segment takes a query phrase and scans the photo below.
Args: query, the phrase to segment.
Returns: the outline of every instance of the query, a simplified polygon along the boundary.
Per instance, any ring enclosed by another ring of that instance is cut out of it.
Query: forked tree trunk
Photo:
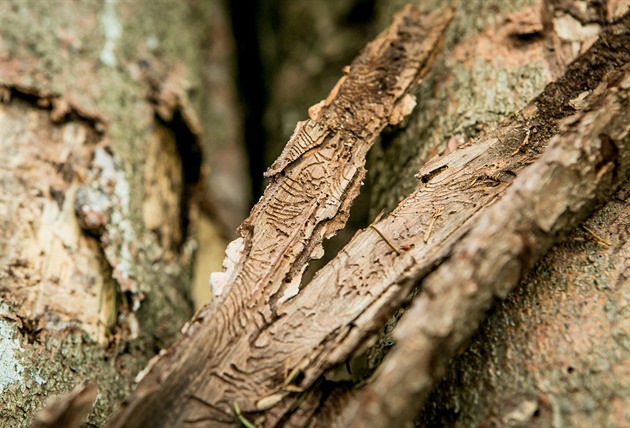
[[[214,276],[215,301],[195,316],[179,341],[151,364],[111,426],[203,426],[250,424],[265,426],[380,426],[404,424],[474,426],[628,425],[627,324],[629,211],[627,178],[630,167],[630,16],[623,1],[584,3],[550,2],[459,2],[447,32],[450,10],[437,11],[437,2],[420,2],[429,18],[407,7],[378,41],[369,45],[324,101],[309,111],[312,120],[299,124],[285,151],[266,173],[272,183],[228,250],[224,273]],[[48,392],[67,391],[81,380],[96,380],[100,393],[91,421],[101,426],[153,349],[170,343],[189,308],[184,291],[191,261],[186,238],[191,186],[199,182],[197,104],[185,89],[185,79],[194,87],[202,66],[192,49],[201,39],[185,7],[164,8],[107,2],[101,11],[86,7],[82,17],[59,13],[65,21],[52,23],[62,48],[53,55],[41,44],[11,44],[0,64],[4,98],[2,147],[11,153],[10,169],[2,170],[3,203],[10,219],[2,236],[2,335],[5,363],[2,422],[24,425]],[[390,212],[359,233],[312,281],[301,280],[309,259],[321,255],[320,242],[344,224],[364,176],[362,159],[386,124],[392,125],[368,156],[368,177],[373,186],[371,213]],[[22,19],[48,15],[46,8],[29,10],[17,2],[3,11],[3,32],[26,27]],[[376,17],[383,28],[396,2],[375,2]],[[117,30],[125,30],[155,25],[128,46]],[[190,24],[167,44],[160,25],[173,26],[184,21]],[[95,390],[86,387],[73,398],[75,407],[88,406]],[[577,227],[598,205],[610,200],[581,227]],[[269,118],[282,103],[280,96],[271,103]],[[77,52],[76,63],[58,60]],[[89,31],[101,24],[102,36]],[[280,68],[291,69],[291,57]],[[37,32],[22,36],[35,41]]]

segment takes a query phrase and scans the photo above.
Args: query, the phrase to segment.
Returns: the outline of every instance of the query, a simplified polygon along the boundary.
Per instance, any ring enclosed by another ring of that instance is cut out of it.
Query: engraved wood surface
[[[562,132],[555,137],[539,160],[524,171],[496,203],[485,208],[469,230],[450,250],[448,259],[428,275],[423,272],[412,275],[416,284],[421,282],[423,291],[403,317],[394,332],[396,345],[383,363],[376,378],[346,402],[335,425],[359,427],[401,426],[418,414],[435,383],[445,372],[450,360],[473,333],[495,299],[504,299],[534,264],[550,247],[587,217],[595,207],[605,201],[628,177],[630,170],[630,67],[626,66],[621,72],[614,72],[593,92],[589,108],[564,122]]]
[[[360,232],[311,282],[298,288],[307,259],[320,254],[321,240],[343,225],[363,173],[363,160],[369,144],[398,111],[409,88],[401,89],[386,76],[373,80],[361,76],[380,68],[377,60],[362,57],[369,51],[393,59],[385,47],[393,37],[403,41],[405,10],[391,29],[369,45],[325,101],[311,109],[311,120],[300,123],[280,159],[266,172],[272,183],[241,229],[242,238],[229,246],[224,271],[211,280],[219,297],[193,320],[180,343],[164,354],[148,373],[112,426],[138,426],[144,423],[199,426],[237,423],[237,414],[261,426],[314,424],[327,427],[330,423],[378,426],[409,420],[446,363],[495,297],[502,298],[551,241],[559,239],[560,232],[583,216],[593,202],[589,193],[580,196],[592,200],[578,211],[563,211],[566,222],[554,223],[558,217],[537,213],[537,227],[548,236],[538,243],[539,235],[531,237],[533,247],[514,241],[512,232],[497,249],[505,257],[476,261],[493,285],[477,281],[458,281],[457,292],[441,298],[469,298],[472,307],[439,306],[416,317],[429,323],[427,344],[417,344],[413,320],[399,336],[409,372],[399,371],[398,361],[385,366],[391,376],[380,375],[359,393],[336,385],[333,394],[321,375],[363,349],[399,306],[428,278],[440,275],[449,280],[453,263],[469,263],[471,239],[483,248],[477,231],[493,220],[507,193],[522,193],[528,186],[510,189],[531,164],[536,172],[549,162],[539,157],[551,139],[560,134],[559,121],[577,112],[571,101],[587,92],[586,107],[602,112],[603,95],[627,84],[620,77],[605,79],[606,75],[630,63],[629,15],[608,30],[591,48],[570,66],[564,76],[550,85],[515,117],[456,151],[428,162],[418,173],[419,187],[388,216]],[[608,192],[629,172],[622,126],[616,153],[603,155],[603,145],[593,146],[594,156],[583,161],[583,165],[595,160],[597,180],[613,176],[598,189]],[[349,88],[361,89],[365,81],[393,84],[384,106],[345,92]],[[449,287],[430,284],[418,301],[425,303]],[[429,63],[439,37],[420,50]],[[422,66],[414,72],[396,68],[411,84],[421,72]],[[627,126],[623,108],[613,116]],[[542,190],[531,189],[533,198],[541,198]],[[160,401],[177,406],[160,408]],[[457,324],[449,323],[450,316],[457,317]],[[571,205],[572,192],[564,200]]]
[[[301,337],[302,341],[310,340],[313,350],[310,363],[304,370],[305,377],[320,370],[317,364],[325,364],[327,368],[344,361],[354,352],[360,352],[372,334],[378,332],[385,322],[415,289],[422,288],[424,278],[452,259],[455,246],[486,218],[488,207],[498,202],[512,183],[545,149],[550,139],[559,133],[558,121],[576,112],[569,102],[585,91],[598,103],[605,86],[596,89],[607,74],[630,63],[630,47],[627,43],[630,32],[630,14],[623,21],[609,29],[590,50],[569,66],[564,76],[550,85],[514,118],[501,124],[498,129],[447,155],[433,159],[423,166],[416,176],[419,181],[417,190],[400,203],[391,214],[374,224],[379,233],[371,227],[357,234],[345,248],[294,298],[281,307],[295,325],[312,325],[322,329],[320,335],[309,329],[308,337]],[[395,388],[411,393],[416,383],[402,370],[382,387],[375,386],[378,391],[355,396],[353,392],[335,394],[325,411],[320,411],[319,396],[315,395],[310,404],[310,414],[317,413],[316,426],[329,426],[335,415],[345,411],[347,419],[336,420],[337,426],[346,426],[352,415],[358,419],[353,426],[384,426],[387,420],[402,422],[412,417],[420,401],[417,396],[400,394],[393,398],[388,395]],[[451,349],[445,349],[444,357],[440,357],[442,348],[436,346],[429,355],[436,361],[449,361]],[[290,425],[299,425],[307,419],[297,412],[290,420]],[[399,407],[384,408],[390,400],[409,407],[406,412]],[[419,349],[415,343],[409,345],[407,358]],[[512,244],[508,238],[502,246],[495,242],[499,252]],[[370,402],[374,409],[368,416],[363,405]],[[618,112],[621,121],[628,119],[626,110]],[[514,273],[520,279],[526,270],[518,268]],[[459,339],[462,332],[454,328],[452,335]],[[281,331],[287,329],[277,322],[273,327]],[[627,174],[628,163],[622,163],[625,169],[619,173]],[[488,263],[500,265],[501,260],[494,259]],[[431,312],[435,318],[440,313],[439,309]],[[297,324],[296,314],[305,321]],[[390,364],[390,371],[394,371],[395,362]],[[469,320],[477,322],[476,313]],[[345,409],[352,398],[352,408]],[[415,324],[410,315],[408,324]],[[466,297],[465,290],[460,292],[461,297]],[[432,375],[431,368],[422,367]],[[530,229],[524,226],[522,233]]]
[[[441,43],[444,31],[452,15],[451,9],[442,9],[425,16],[412,7],[406,7],[395,16],[393,24],[363,50],[327,99],[310,111],[311,119],[299,124],[281,156],[266,173],[271,181],[263,196],[239,230],[241,237],[230,245],[224,265],[227,270],[212,277],[213,288],[217,294],[212,304],[202,310],[189,324],[179,342],[157,358],[110,426],[162,426],[235,424],[235,403],[243,413],[256,411],[275,400],[279,391],[286,392],[293,387],[308,387],[319,375],[312,374],[307,380],[301,374],[311,357],[310,341],[302,341],[297,324],[289,325],[289,330],[277,331],[276,324],[281,321],[284,330],[289,319],[281,307],[297,290],[303,270],[311,258],[321,256],[321,242],[344,225],[365,173],[363,166],[366,153],[384,127],[391,121],[396,121],[409,103],[408,94],[427,72]],[[285,400],[257,423],[272,426],[281,415],[280,409],[289,410],[290,400]]]

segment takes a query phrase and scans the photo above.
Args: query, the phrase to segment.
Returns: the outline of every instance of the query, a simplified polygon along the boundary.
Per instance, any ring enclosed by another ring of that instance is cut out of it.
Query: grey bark
[[[219,67],[229,70],[226,55],[204,49],[208,38],[232,37],[215,19],[215,32],[209,35],[207,22],[214,19],[218,2],[166,2],[0,1],[0,50],[1,128],[0,208],[3,223],[0,238],[0,403],[0,426],[27,426],[47,400],[59,396],[84,383],[94,384],[99,392],[88,422],[100,426],[130,391],[135,376],[158,350],[169,345],[192,314],[190,287],[195,244],[192,235],[198,214],[191,198],[193,189],[202,182],[201,150],[203,143],[197,117],[203,116],[205,123],[214,124],[222,114],[226,123],[211,142],[224,142],[215,152],[237,145],[232,82],[216,74]],[[85,409],[87,395],[77,391],[81,401],[74,409]],[[209,96],[204,80],[214,82],[215,91]],[[247,190],[233,188],[247,200]],[[207,68],[207,60],[212,59],[214,68]]]

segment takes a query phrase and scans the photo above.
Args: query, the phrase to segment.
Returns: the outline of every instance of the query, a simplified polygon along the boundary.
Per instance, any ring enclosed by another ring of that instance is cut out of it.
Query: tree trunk
[[[622,426],[630,424],[626,299],[628,291],[628,183],[616,191],[629,173],[630,25],[626,2],[500,1],[459,2],[447,31],[448,9],[424,19],[408,7],[380,40],[369,45],[324,100],[308,112],[312,120],[299,123],[285,150],[266,173],[272,183],[240,229],[241,237],[228,247],[224,272],[214,276],[215,301],[194,316],[178,341],[149,365],[110,426],[205,426],[209,424],[273,426],[375,426],[415,424],[422,426]],[[248,190],[232,166],[241,162],[238,112],[231,92],[216,91],[226,80],[203,71],[208,57],[226,61],[216,43],[202,59],[197,53],[216,4],[192,1],[166,7],[140,3],[76,4],[82,13],[51,13],[46,2],[0,4],[4,45],[0,64],[2,147],[11,163],[1,171],[3,226],[0,274],[3,401],[0,422],[25,425],[46,397],[92,379],[100,391],[90,422],[102,426],[151,354],[172,342],[191,309],[188,293],[196,212],[191,200],[195,188],[216,229],[239,218]],[[373,19],[383,29],[402,1],[345,1],[328,8],[291,2],[262,9],[281,23],[273,38],[262,37],[261,53],[270,103],[251,102],[272,141],[286,140],[294,124],[331,84],[327,64],[340,69]],[[303,274],[310,259],[321,256],[321,243],[343,225],[362,182],[365,153],[386,124],[367,161],[371,224],[355,235],[312,280]],[[71,421],[94,399],[95,389],[79,388],[46,410],[41,423]],[[224,146],[208,146],[194,117],[202,115],[206,134],[228,122],[231,127],[218,135]],[[219,186],[221,174],[232,176],[239,198]],[[615,191],[614,197],[579,228],[574,227]],[[424,11],[436,11],[441,1],[419,2]],[[198,153],[217,154],[225,153],[201,164]],[[346,23],[345,39],[329,29]],[[287,55],[290,40],[303,49]],[[532,270],[532,265],[567,234]],[[412,88],[431,67],[421,86]],[[327,41],[312,43],[314,33]]]
[[[240,218],[249,197],[238,169],[229,165],[240,165],[238,112],[227,54],[231,36],[219,2],[98,2],[0,1],[2,49],[0,53],[1,188],[0,283],[0,368],[0,426],[26,426],[46,400],[88,382],[98,385],[98,397],[88,422],[101,427],[130,389],[135,376],[159,350],[169,345],[192,314],[190,284],[196,244],[191,234],[199,214],[192,199],[195,188],[216,188],[217,171],[232,178],[234,197],[214,191],[214,219]],[[202,177],[201,149],[223,161],[211,165],[214,175]],[[196,117],[202,117],[210,130],[217,130],[210,144],[202,140]],[[223,238],[215,237],[214,245],[223,246]],[[215,220],[215,230],[222,228]]]

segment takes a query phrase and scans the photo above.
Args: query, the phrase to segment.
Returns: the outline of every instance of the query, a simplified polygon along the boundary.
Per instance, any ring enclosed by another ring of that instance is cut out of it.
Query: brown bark
[[[453,153],[432,160],[418,172],[419,187],[391,214],[360,233],[313,281],[301,285],[303,271],[310,258],[321,254],[321,241],[343,226],[362,178],[365,153],[385,124],[401,121],[410,107],[412,83],[431,64],[441,33],[419,45],[407,40],[400,46],[426,48],[427,64],[411,64],[409,79],[395,82],[397,67],[379,67],[370,75],[374,63],[357,61],[328,98],[313,109],[310,122],[300,123],[281,158],[268,170],[272,184],[241,230],[242,237],[228,249],[227,271],[213,277],[218,299],[194,318],[180,342],[155,361],[113,425],[249,424],[246,419],[264,425],[386,425],[411,422],[433,386],[495,301],[503,299],[534,262],[611,192],[628,174],[629,19],[627,15],[571,66],[566,74],[516,115]],[[159,244],[168,249],[182,239],[176,226],[183,188],[176,161],[161,162],[158,155],[173,151],[161,130],[148,147],[149,157],[143,179],[164,189],[147,188],[138,217],[158,235]],[[77,168],[85,166],[91,188],[83,189],[74,204],[83,229],[100,241],[122,287],[134,289],[120,274],[118,243],[108,242],[118,232],[108,224],[109,211],[96,208],[95,202],[104,199],[120,203],[104,184],[112,151],[100,152],[102,141],[96,142],[94,161],[76,161]],[[415,300],[394,335],[398,342],[378,373],[358,392],[334,381],[347,361],[351,380],[358,381],[364,375],[355,371],[366,359],[360,355],[395,311]],[[157,116],[194,139],[195,131],[180,70],[149,76]],[[515,388],[516,395],[493,402],[488,424],[518,424],[556,422],[561,404],[553,396],[525,394]],[[86,135],[109,135],[107,117],[71,100],[27,87],[41,103],[54,102],[53,118],[79,115]],[[92,395],[91,387],[76,392],[41,416],[44,426],[75,418]],[[568,44],[557,38],[554,74],[562,74],[566,61],[594,40]],[[61,137],[52,132],[54,145],[65,139],[80,155],[88,146],[67,128]],[[379,80],[392,91],[360,93],[366,74]],[[534,364],[548,357],[562,360],[549,340],[538,340],[542,356]],[[623,421],[622,395],[611,398],[612,421]],[[34,278],[15,262],[6,271],[21,281]],[[603,25],[606,20],[590,9],[570,12]],[[13,306],[3,319],[18,326],[26,320]],[[21,329],[37,340],[41,323]],[[10,80],[9,88],[24,97],[25,86]],[[568,11],[565,2],[549,2],[549,10]],[[554,379],[543,374],[537,385],[543,390]],[[47,112],[29,117],[47,125]],[[157,265],[139,258],[138,264],[155,270]],[[591,238],[615,244],[622,241],[601,239],[598,231]],[[602,398],[609,389],[601,388],[591,395]],[[103,322],[89,313],[98,332]],[[402,63],[418,55],[404,51]],[[73,201],[72,185],[62,191]],[[617,272],[618,283],[622,285],[626,274]],[[515,34],[530,34],[520,25]],[[606,335],[624,335],[603,329]],[[9,108],[7,115],[22,116]],[[408,28],[396,36],[414,32]],[[534,34],[541,31],[536,20]],[[22,106],[14,100],[11,109]],[[559,121],[577,112],[573,119]],[[474,408],[474,398],[465,403]]]
[[[550,146],[535,164],[523,171],[501,198],[470,221],[475,224],[451,247],[446,261],[428,275],[424,272],[408,274],[417,283],[420,279],[422,291],[394,330],[395,346],[382,364],[375,379],[354,396],[344,411],[339,426],[381,426],[408,422],[419,412],[436,379],[442,377],[450,360],[471,335],[495,299],[504,299],[536,261],[562,236],[579,224],[627,178],[629,170],[630,124],[627,119],[630,103],[630,69],[627,65],[618,72],[613,72],[595,91],[587,111],[564,122],[565,130],[552,141]]]
[[[519,119],[509,121],[496,131],[490,132],[475,143],[425,165],[418,174],[419,179],[428,182],[408,198],[386,219],[378,223],[378,229],[399,248],[418,246],[409,251],[415,260],[404,265],[403,258],[394,256],[392,247],[389,251],[394,260],[384,263],[395,274],[398,270],[400,279],[386,282],[378,288],[370,288],[365,294],[372,296],[382,293],[379,300],[372,298],[369,314],[347,320],[352,333],[347,340],[350,344],[350,351],[366,337],[365,332],[375,331],[382,321],[374,314],[392,313],[387,304],[390,299],[394,308],[410,288],[401,291],[386,287],[391,283],[412,287],[408,280],[415,268],[421,277],[428,274],[446,259],[453,258],[451,246],[475,224],[484,205],[495,201],[524,166],[536,158],[536,151],[543,150],[550,136],[557,132],[555,120],[575,111],[569,101],[578,95],[579,82],[591,81],[591,85],[600,80],[592,75],[592,71],[610,60],[609,67],[615,68],[614,63],[620,64],[627,63],[630,56],[627,48],[628,24],[620,22],[616,28],[605,34],[600,42],[571,66],[563,78],[550,86],[519,115]],[[355,306],[344,295],[343,307],[335,308],[331,303],[334,286],[329,294],[322,290],[325,283],[347,284],[357,277],[367,277],[365,270],[355,266],[374,266],[388,259],[375,248],[360,244],[370,232],[369,228],[364,234],[357,235],[341,255],[315,277],[314,283],[307,286],[304,293],[294,300],[296,308],[308,301],[317,300],[321,308],[332,308],[332,313],[341,314],[335,318],[342,326],[344,310]],[[612,32],[618,36],[616,46],[625,52],[609,51],[604,42]],[[443,205],[447,206],[433,224],[428,247],[424,241],[425,233],[432,225],[432,217]],[[336,397],[329,410],[333,415],[348,404]],[[532,126],[531,130],[537,129],[526,141],[522,125]],[[329,298],[308,298],[308,292],[313,284],[318,297],[325,296]],[[370,261],[355,262],[352,256],[358,253]],[[339,272],[339,266],[354,266],[350,273]],[[321,425],[325,427],[334,416],[326,414]],[[336,346],[335,351],[343,354],[345,346]],[[520,134],[518,138],[503,138],[511,133]],[[372,273],[369,277],[374,284],[376,276]],[[628,120],[622,109],[621,120]],[[535,143],[528,139],[537,134]],[[611,59],[618,54],[618,61]],[[376,305],[382,305],[379,313]],[[360,411],[366,411],[362,403]],[[323,417],[321,411],[316,418]],[[375,417],[374,421],[384,421]],[[401,234],[403,239],[396,241]],[[421,221],[414,220],[419,216]]]
[[[241,237],[229,245],[225,265],[227,271],[212,278],[216,299],[191,322],[182,339],[152,366],[111,426],[174,425],[185,423],[232,423],[234,403],[247,413],[263,408],[295,380],[282,377],[285,371],[296,373],[303,368],[304,360],[296,358],[305,351],[283,352],[283,332],[273,333],[280,320],[284,321],[283,303],[297,293],[302,273],[308,261],[319,254],[322,240],[343,226],[364,174],[363,166],[366,152],[386,125],[399,122],[409,112],[410,100],[408,93],[428,71],[451,16],[450,12],[441,10],[422,17],[416,9],[406,7],[394,20],[392,26],[366,47],[325,100],[310,109],[311,120],[299,124],[281,156],[266,173],[272,182],[241,228]],[[271,424],[281,415],[269,415]]]
[[[585,91],[595,91],[590,95],[594,110],[601,114],[602,106],[598,104],[605,86],[595,89],[603,80],[605,73],[622,67],[630,61],[627,43],[629,25],[626,18],[607,31],[601,41],[571,66],[563,78],[551,85],[516,118],[464,148],[428,164],[418,174],[420,189],[388,217],[358,235],[336,259],[294,297],[276,300],[279,318],[270,323],[263,317],[264,328],[257,327],[243,340],[244,348],[226,360],[223,366],[213,367],[209,372],[223,377],[232,388],[218,388],[222,395],[212,398],[216,390],[205,389],[202,395],[198,385],[189,397],[200,409],[188,423],[208,423],[208,419],[229,423],[246,413],[260,423],[273,424],[287,416],[291,425],[309,420],[327,388],[317,384],[307,395],[299,396],[300,389],[310,386],[328,369],[342,362],[370,338],[425,276],[448,265],[449,257],[484,218],[486,206],[497,200],[526,166],[534,161],[552,136],[558,133],[557,121],[575,111],[574,102]],[[206,327],[208,320],[216,319],[211,312],[199,316],[183,340],[167,355],[158,361],[131,400],[128,410],[120,415],[115,424],[133,426],[143,413],[154,409],[152,402],[180,400],[186,386],[184,381],[176,383],[171,379],[175,373],[198,376],[188,363],[181,362],[195,335],[205,331],[213,338],[217,333]],[[532,236],[534,248],[511,281],[516,281],[558,236],[553,233],[546,236]],[[305,152],[292,140],[278,162],[270,170],[271,175],[295,170],[284,168]],[[628,171],[622,151],[604,159],[604,169],[619,160],[618,176],[606,189],[618,184]],[[589,210],[582,211],[563,217],[559,225],[545,223],[542,227],[565,229]],[[282,359],[275,364],[267,351],[269,344],[284,337],[286,343],[273,351]],[[484,308],[493,293],[477,293],[476,284],[467,291],[481,300],[475,302]],[[233,258],[228,274],[244,259],[234,246],[227,256]],[[260,375],[255,364],[271,366],[276,379]],[[174,416],[160,415],[172,423],[184,418],[184,410],[177,407]],[[452,331],[455,338],[461,341],[474,323]],[[247,225],[267,215],[259,206],[253,212]],[[479,311],[464,311],[458,315],[478,321]],[[233,307],[248,307],[247,303],[239,304],[244,295],[238,293]],[[276,286],[266,295],[279,297],[283,291]],[[254,309],[267,299],[250,297]],[[234,288],[230,288],[218,304],[228,302]],[[197,385],[208,384],[208,378],[196,378]],[[246,314],[237,329],[247,328]],[[504,297],[507,290],[495,290],[497,296]],[[399,418],[409,419],[410,413],[401,412]],[[266,239],[268,249],[276,237]],[[627,118],[620,113],[622,125]],[[300,328],[299,333],[293,337],[296,327]],[[298,259],[297,272],[302,267]],[[287,270],[281,270],[280,280]]]
[[[624,341],[628,334],[627,296],[630,283],[627,270],[630,262],[630,205],[629,201],[630,181],[610,201],[563,242],[550,251],[508,298],[497,305],[464,352],[454,359],[445,376],[428,398],[419,420],[419,426],[488,427],[509,425],[519,427],[582,426],[620,427],[628,425],[630,386],[627,381],[630,354]]]

